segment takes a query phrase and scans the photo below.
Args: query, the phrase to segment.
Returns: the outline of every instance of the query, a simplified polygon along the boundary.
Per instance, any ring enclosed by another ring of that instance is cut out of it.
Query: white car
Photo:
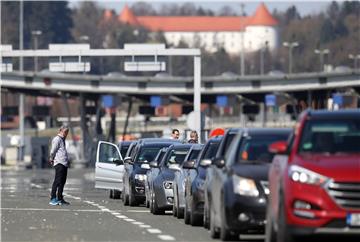
[[[114,144],[104,141],[100,141],[98,144],[96,157],[95,170],[95,188],[106,189],[110,190],[110,198],[119,199],[123,188],[124,163],[119,148]]]

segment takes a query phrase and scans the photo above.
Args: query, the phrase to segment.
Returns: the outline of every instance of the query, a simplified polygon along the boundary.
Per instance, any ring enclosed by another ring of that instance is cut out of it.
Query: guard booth
[[[48,162],[50,150],[49,151],[51,144],[50,145],[51,139],[52,138],[48,137],[32,137],[31,140],[32,151],[31,152],[31,160],[33,167],[41,169],[47,168],[51,168],[51,166]]]

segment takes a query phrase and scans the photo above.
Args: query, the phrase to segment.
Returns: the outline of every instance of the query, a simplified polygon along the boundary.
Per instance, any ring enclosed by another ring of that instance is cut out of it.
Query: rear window
[[[306,123],[303,131],[299,147],[299,152],[322,153],[356,153],[360,152],[360,120],[353,119],[355,120],[311,120]]]
[[[277,134],[272,134],[268,135],[261,135],[244,137],[240,144],[240,148],[237,154],[237,163],[258,162],[272,162],[273,155],[268,151],[268,146],[273,143],[279,141],[286,141],[288,137],[288,134],[281,135]]]
[[[181,150],[173,150],[169,151],[171,152],[167,159],[166,164],[167,166],[171,164],[182,164],[184,160],[186,155],[187,155],[188,149],[183,149]]]
[[[141,150],[136,162],[142,163],[143,162],[150,162],[154,160],[157,154],[162,147],[152,147],[150,148],[145,148],[141,149]]]

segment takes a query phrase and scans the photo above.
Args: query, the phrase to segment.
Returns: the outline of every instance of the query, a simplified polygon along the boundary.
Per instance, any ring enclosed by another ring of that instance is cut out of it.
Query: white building
[[[269,50],[273,50],[278,47],[279,40],[278,23],[272,16],[264,4],[260,4],[253,16],[185,16],[135,16],[128,6],[125,6],[118,18],[119,21],[135,26],[141,26],[153,32],[162,31],[169,44],[178,45],[181,40],[186,43],[191,47],[204,47],[207,51],[214,52],[222,46],[229,54],[239,55],[243,46],[245,52],[249,52],[256,51],[262,48],[269,48]],[[112,12],[106,11],[105,18]]]

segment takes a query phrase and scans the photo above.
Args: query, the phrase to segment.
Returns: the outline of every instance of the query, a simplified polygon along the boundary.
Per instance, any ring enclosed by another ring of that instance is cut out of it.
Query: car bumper
[[[173,194],[173,189],[166,189],[162,187],[158,188],[155,188],[155,193],[156,191],[155,197],[157,204],[158,207],[165,210],[172,210],[174,197]]]
[[[265,227],[266,207],[266,197],[250,197],[237,195],[233,195],[233,198],[229,202],[225,203],[225,215],[226,225],[230,230],[239,232],[260,231],[264,231]]]
[[[136,199],[145,199],[145,181],[134,180],[132,190]]]

